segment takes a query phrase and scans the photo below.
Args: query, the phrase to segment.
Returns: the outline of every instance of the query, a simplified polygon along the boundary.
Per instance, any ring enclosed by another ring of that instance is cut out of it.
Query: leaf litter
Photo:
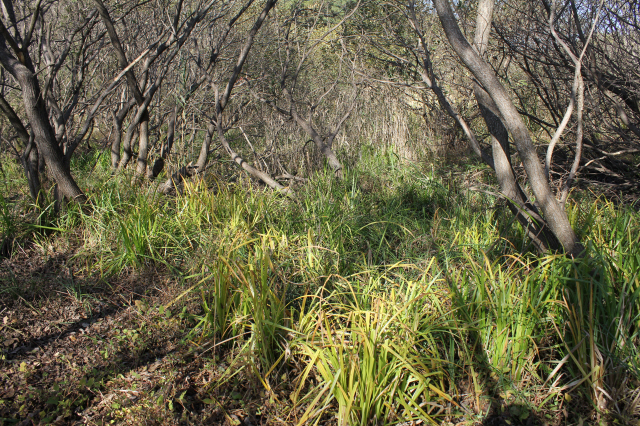
[[[162,425],[231,424],[235,425],[286,424],[277,401],[267,395],[254,380],[239,374],[228,380],[219,381],[233,363],[236,355],[231,347],[205,351],[185,338],[189,330],[188,315],[171,314],[159,309],[185,290],[167,271],[151,270],[141,273],[126,273],[118,277],[103,279],[84,275],[74,267],[71,253],[44,256],[36,245],[27,245],[9,259],[3,259],[0,265],[0,425],[65,424],[155,424]],[[183,308],[182,313],[200,309],[198,304],[187,302],[172,309]]]

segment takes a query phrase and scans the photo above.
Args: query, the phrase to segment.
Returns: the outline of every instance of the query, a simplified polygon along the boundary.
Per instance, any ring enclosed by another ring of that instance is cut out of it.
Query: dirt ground
[[[263,386],[248,379],[243,373],[248,367],[231,349],[211,348],[212,343],[203,341],[198,345],[198,335],[185,339],[192,311],[198,306],[174,305],[168,310],[160,309],[185,291],[176,278],[156,270],[106,279],[86,276],[76,269],[70,252],[44,257],[40,248],[28,243],[14,249],[13,257],[1,259],[0,268],[0,425],[63,424],[163,424],[227,424],[231,425],[290,424],[286,419],[278,418],[278,390],[267,396]]]

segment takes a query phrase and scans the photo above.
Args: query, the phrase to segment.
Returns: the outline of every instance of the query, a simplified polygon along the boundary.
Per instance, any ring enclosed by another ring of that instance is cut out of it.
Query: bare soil
[[[163,424],[209,424],[249,425],[290,423],[277,417],[280,407],[275,393],[267,397],[261,386],[245,377],[232,348],[209,348],[194,344],[193,339],[185,339],[191,313],[197,313],[197,304],[180,304],[166,310],[159,309],[174,299],[185,290],[177,278],[156,270],[105,279],[84,274],[75,268],[71,253],[59,253],[53,256],[43,255],[41,247],[28,243],[14,248],[12,257],[3,259],[0,268],[0,425],[62,424]]]

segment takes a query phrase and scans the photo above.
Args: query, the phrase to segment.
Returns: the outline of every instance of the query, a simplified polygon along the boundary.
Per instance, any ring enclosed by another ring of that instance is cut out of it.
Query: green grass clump
[[[292,400],[307,407],[298,424],[314,419],[317,424],[325,412],[337,404],[337,420],[340,425],[356,424],[363,425],[374,423],[386,424],[402,420],[423,420],[435,422],[433,417],[441,412],[439,402],[452,400],[444,391],[444,362],[440,359],[438,347],[443,343],[440,339],[447,327],[437,288],[438,280],[425,273],[419,281],[407,281],[389,272],[362,285],[348,279],[344,280],[344,293],[337,291],[322,297],[322,291],[312,297],[304,297],[308,307],[302,309],[296,329],[297,335],[292,344],[293,350],[306,366],[299,380],[299,384]],[[298,396],[311,376],[319,385],[305,393],[299,401]]]

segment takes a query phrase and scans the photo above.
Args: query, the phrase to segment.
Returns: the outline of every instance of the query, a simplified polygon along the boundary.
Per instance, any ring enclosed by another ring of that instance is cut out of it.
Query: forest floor
[[[330,425],[351,424],[414,426],[425,423],[458,426],[638,424],[640,405],[638,346],[640,245],[637,207],[620,206],[604,198],[577,199],[567,205],[568,215],[593,254],[577,262],[560,255],[534,256],[526,239],[499,200],[478,191],[467,191],[466,179],[378,164],[379,173],[355,172],[341,184],[322,176],[298,190],[297,200],[284,199],[243,181],[216,193],[199,181],[175,198],[156,197],[128,187],[125,175],[111,180],[107,164],[89,215],[72,205],[59,217],[26,218],[19,199],[10,198],[0,210],[4,241],[0,246],[0,426],[48,424],[67,425]],[[601,407],[593,407],[588,380],[597,374]],[[598,330],[618,330],[614,337]]]
[[[184,314],[189,308],[182,303],[183,315],[171,315],[168,310],[161,314],[159,308],[175,299],[185,288],[159,271],[127,275],[108,280],[88,278],[67,265],[72,253],[64,253],[51,257],[43,256],[41,248],[27,243],[10,259],[3,259],[0,268],[0,317],[2,356],[0,363],[0,424],[144,424],[228,424],[232,425],[287,424],[283,419],[277,421],[277,399],[267,397],[255,383],[247,382],[240,375],[225,379],[234,368],[233,356],[201,347],[186,339]]]
[[[190,335],[189,312],[201,310],[197,301],[177,303],[167,310],[160,308],[171,304],[185,292],[185,286],[166,271],[150,270],[146,273],[132,273],[104,280],[88,277],[73,267],[73,252],[59,253],[54,256],[43,255],[43,247],[26,242],[0,263],[0,317],[2,358],[0,362],[0,425],[78,424],[97,425],[113,424],[148,425],[296,425],[298,419],[288,400],[294,386],[285,374],[278,378],[278,388],[267,394],[252,374],[242,373],[248,365],[236,350],[206,343],[201,345]],[[537,425],[539,418],[532,416],[524,421],[518,421],[519,412],[513,413],[515,406],[500,415],[478,420],[460,419],[454,423],[498,426],[515,424]],[[556,420],[546,418],[544,424],[559,424],[568,414],[558,412]],[[423,422],[408,422],[402,426],[419,425]],[[327,419],[320,424],[332,424],[335,420]]]
[[[282,425],[297,424],[296,413],[292,413],[288,397],[295,387],[284,373],[278,380],[278,388],[267,394],[252,374],[245,374],[242,356],[225,346],[213,347],[211,343],[199,345],[196,338],[186,335],[191,328],[188,322],[189,312],[201,309],[196,301],[177,303],[167,310],[159,308],[171,304],[185,292],[185,286],[165,271],[151,269],[146,273],[134,273],[104,280],[88,277],[74,267],[72,251],[46,257],[41,246],[29,242],[18,246],[12,257],[3,259],[0,265],[0,317],[2,358],[0,362],[0,425],[74,424],[103,425],[107,424],[154,425]],[[528,421],[512,423],[512,412],[476,423],[460,420],[465,424],[501,425],[522,424],[538,425],[533,415]],[[402,426],[423,424],[410,422]],[[559,413],[559,419],[568,414]]]

